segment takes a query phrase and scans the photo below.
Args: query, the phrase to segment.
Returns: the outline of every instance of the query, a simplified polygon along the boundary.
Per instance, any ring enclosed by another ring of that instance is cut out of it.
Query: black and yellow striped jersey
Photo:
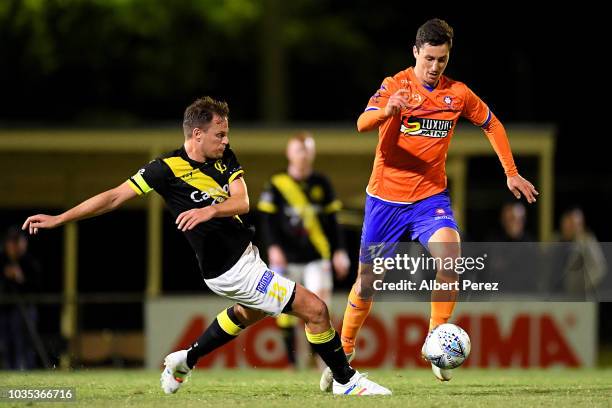
[[[183,147],[160,157],[150,162],[129,179],[129,184],[137,194],[144,195],[154,190],[161,195],[174,218],[184,211],[196,208],[201,208],[222,202],[229,197],[229,186],[237,177],[241,177],[244,172],[235,155],[228,145],[222,158],[201,163],[190,159]],[[185,232],[186,237],[196,254],[204,279],[215,278],[231,268],[237,262],[252,238],[253,233],[241,220],[238,216],[214,218],[206,222],[198,224],[194,229]]]
[[[314,172],[305,180],[297,181],[284,172],[273,175],[266,185],[258,203],[258,209],[261,213],[261,231],[263,240],[267,246],[278,245],[282,248],[288,262],[293,263],[305,263],[320,259],[330,259],[333,249],[343,248],[343,239],[336,220],[335,214],[341,207],[341,203],[336,197],[330,182],[324,175]]]

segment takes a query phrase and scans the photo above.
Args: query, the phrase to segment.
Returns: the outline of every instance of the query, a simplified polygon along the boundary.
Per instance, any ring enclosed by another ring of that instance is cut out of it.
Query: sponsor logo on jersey
[[[271,270],[266,270],[260,279],[257,285],[256,290],[261,293],[265,295],[274,275],[274,272],[270,271]]]
[[[447,137],[455,122],[451,120],[446,120],[411,117],[403,117],[400,131],[401,132],[406,135],[431,137],[436,138],[443,138]]]
[[[212,204],[225,201],[229,193],[229,185],[225,184],[222,189],[214,187],[210,188],[205,191],[196,190],[191,193],[190,197],[194,202],[199,203],[212,198],[213,200]]]
[[[434,221],[435,220],[442,220],[442,219],[454,221],[453,217],[450,215],[446,214],[446,211],[442,208],[437,208],[435,211]]]

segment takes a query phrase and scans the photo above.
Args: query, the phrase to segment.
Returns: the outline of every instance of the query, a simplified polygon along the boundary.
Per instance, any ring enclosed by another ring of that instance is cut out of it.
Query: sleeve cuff
[[[137,195],[142,195],[144,194],[142,190],[140,190],[140,188],[136,186],[134,182],[130,179],[128,179],[128,184]]]
[[[231,175],[229,179],[228,184],[230,184],[239,176],[244,174],[244,170],[239,170],[237,171]]]
[[[505,172],[505,173],[507,177],[513,177],[518,175],[519,174],[517,169],[515,168],[508,171]]]
[[[134,190],[137,194],[141,195],[146,194],[153,190],[144,179],[140,173],[137,173],[129,179],[130,183],[130,185]]]

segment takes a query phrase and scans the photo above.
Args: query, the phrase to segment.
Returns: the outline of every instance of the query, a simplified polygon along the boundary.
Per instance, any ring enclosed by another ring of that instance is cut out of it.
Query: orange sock
[[[341,337],[342,343],[345,354],[351,354],[354,350],[355,344],[355,340],[359,331],[367,317],[371,309],[373,302],[372,300],[365,300],[358,297],[353,288],[352,288],[348,298],[347,305],[344,316]]]
[[[430,332],[434,328],[441,324],[447,323],[452,314],[455,305],[455,301],[450,302],[431,302],[431,315],[429,327]]]
[[[447,322],[451,317],[456,303],[456,299],[458,292],[457,290],[433,290],[431,296],[431,315],[429,327],[430,331],[439,325]],[[436,281],[441,282],[447,281],[446,279],[437,276]],[[448,280],[449,283],[453,280]]]

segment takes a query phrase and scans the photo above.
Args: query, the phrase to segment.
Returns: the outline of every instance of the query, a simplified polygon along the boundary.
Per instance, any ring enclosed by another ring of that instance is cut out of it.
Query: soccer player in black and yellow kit
[[[188,350],[181,350],[167,355],[161,378],[162,389],[167,393],[175,393],[189,376],[198,359],[235,338],[243,329],[267,316],[290,313],[304,320],[307,338],[334,374],[334,393],[346,395],[391,394],[389,390],[369,380],[350,367],[342,350],[339,336],[330,324],[328,311],[324,302],[303,287],[269,270],[259,257],[257,248],[251,244],[251,233],[238,216],[249,211],[249,200],[241,166],[229,146],[228,105],[208,97],[197,99],[185,110],[183,125],[185,143],[180,148],[148,163],[133,176],[117,187],[97,195],[57,216],[39,214],[27,218],[22,227],[34,235],[41,229],[54,228],[69,222],[99,215],[115,209],[129,199],[155,191],[162,196],[176,220],[177,227],[184,233],[195,252],[206,284],[214,292],[237,303],[222,312]]]
[[[333,287],[332,264],[338,278],[343,279],[347,274],[350,263],[344,247],[342,233],[336,219],[336,213],[341,207],[341,203],[337,198],[330,182],[326,176],[314,170],[313,165],[315,157],[315,140],[309,132],[300,132],[288,140],[286,151],[288,163],[286,171],[274,174],[267,183],[260,197],[258,208],[261,213],[261,235],[267,249],[269,268],[294,281],[302,284],[329,305]],[[277,319],[277,324],[282,330],[289,360],[292,365],[296,365],[295,336],[296,319],[286,314],[281,314]]]

